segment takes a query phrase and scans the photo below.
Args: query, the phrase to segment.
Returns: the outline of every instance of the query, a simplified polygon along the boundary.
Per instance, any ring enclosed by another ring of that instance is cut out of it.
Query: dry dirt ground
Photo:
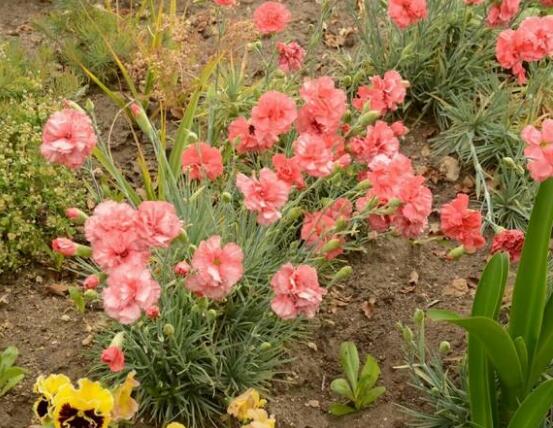
[[[482,266],[483,255],[477,255],[453,262],[442,259],[443,247],[436,243],[415,246],[401,239],[385,237],[372,242],[363,253],[349,258],[355,273],[347,283],[332,290],[322,309],[311,344],[300,344],[292,351],[296,360],[289,368],[290,384],[276,383],[269,409],[276,415],[280,427],[315,428],[389,428],[406,426],[397,403],[417,405],[417,399],[404,371],[392,368],[402,364],[401,339],[396,329],[397,321],[408,322],[416,308],[426,308],[430,303],[466,311],[470,303],[471,290],[462,291],[453,297],[446,292],[455,278],[469,278],[469,286],[474,284]],[[22,353],[18,363],[28,371],[26,380],[0,401],[0,428],[25,428],[31,423],[32,383],[39,373],[63,372],[74,378],[85,375],[88,360],[87,351],[94,338],[94,333],[101,325],[102,313],[90,311],[84,316],[78,314],[66,298],[53,294],[47,287],[71,280],[56,272],[43,269],[32,269],[16,277],[0,279],[0,350],[9,345],[16,345]],[[338,419],[327,415],[328,406],[332,399],[329,390],[330,381],[339,375],[338,354],[340,343],[346,339],[356,342],[362,355],[370,353],[378,359],[382,368],[382,383],[387,389],[386,395],[371,408],[356,415]],[[32,0],[0,0],[0,34],[8,38],[21,37],[29,46],[40,42],[40,37],[29,28],[34,15],[44,13],[51,5],[48,1]],[[431,131],[423,130],[414,133],[404,144],[403,150],[413,158],[417,167],[432,175],[438,160],[432,158],[425,141]],[[294,13],[293,28],[301,42],[307,37],[307,25],[314,22],[314,2],[287,1]],[[462,352],[462,334],[430,324],[428,334],[433,344],[446,339],[452,342],[453,354],[459,356]],[[439,175],[432,186],[436,195],[435,206],[452,197],[458,188],[455,183],[444,183]],[[100,98],[96,100],[97,110],[109,112],[108,103]],[[261,2],[257,0],[241,0],[242,7],[252,8]],[[420,278],[415,286],[408,285],[413,271]],[[124,149],[125,133],[114,137]],[[371,309],[368,317],[363,308],[368,301]],[[128,160],[123,164],[130,169],[134,166]]]

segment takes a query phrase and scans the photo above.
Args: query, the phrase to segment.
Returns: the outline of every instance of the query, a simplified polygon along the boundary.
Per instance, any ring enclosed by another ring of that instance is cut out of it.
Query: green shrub
[[[0,46],[3,59],[0,64],[0,148],[0,273],[18,269],[32,259],[42,259],[50,253],[49,240],[56,235],[70,232],[71,228],[63,213],[67,205],[78,205],[83,199],[83,187],[68,170],[45,163],[38,150],[41,141],[42,125],[53,109],[60,106],[59,97],[76,91],[78,80],[73,74],[54,73],[46,79],[41,78],[45,56],[32,60],[26,59],[22,50],[15,45],[4,44]]]

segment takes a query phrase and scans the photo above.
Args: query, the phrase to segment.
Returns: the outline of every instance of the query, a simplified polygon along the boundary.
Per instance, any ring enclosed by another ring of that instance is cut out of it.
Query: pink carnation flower
[[[262,225],[269,225],[274,223],[281,218],[280,208],[284,206],[288,199],[290,188],[287,183],[279,179],[273,171],[267,168],[262,168],[259,174],[259,179],[255,178],[255,175],[250,178],[243,174],[238,174],[236,180],[236,184],[239,190],[243,193],[245,200],[245,205],[248,210],[258,213],[257,222]]]
[[[287,320],[293,319],[302,314],[307,318],[313,318],[318,311],[321,302],[326,292],[325,288],[320,287],[318,280],[317,271],[312,267],[304,264],[294,267],[290,262],[281,267],[279,271],[272,278],[271,283],[275,296],[271,305],[273,311],[281,318]]]
[[[136,265],[131,263],[127,263],[120,266],[111,272],[107,280],[107,286],[103,291],[103,300],[105,312],[111,317],[123,324],[132,324],[140,318],[142,311],[147,309],[156,304],[159,299],[161,291],[159,284],[152,278],[149,270],[140,265]]]
[[[84,113],[80,111],[71,109],[65,109],[51,115],[44,127],[40,149],[41,153],[48,161],[64,165],[72,169],[75,169],[83,165],[87,157],[89,157],[96,145],[97,141],[95,132],[90,118]]]
[[[100,284],[100,279],[98,275],[92,274],[87,277],[83,282],[83,288],[86,290],[96,289]]]
[[[494,236],[490,253],[494,254],[500,251],[504,251],[508,253],[512,262],[519,262],[525,239],[525,235],[522,231],[514,229],[515,230],[503,230]]]
[[[174,271],[178,276],[185,277],[187,276],[191,269],[190,265],[185,261],[180,261],[182,262],[177,263],[174,268]]]
[[[529,159],[528,168],[533,179],[539,182],[541,182],[553,176],[553,119],[548,119],[543,122],[541,131],[532,126],[526,126],[522,132],[522,138],[527,145],[524,151],[525,156]]]
[[[502,0],[499,4],[496,3],[492,5],[488,12],[487,16],[486,21],[490,26],[498,26],[506,24],[510,22],[519,11],[520,3],[521,0]]]
[[[454,200],[447,204],[443,205],[440,212],[441,220],[441,227],[443,232],[446,237],[459,241],[465,248],[469,252],[473,252],[485,245],[485,239],[481,233],[481,213],[475,210],[469,209],[469,199],[467,195],[460,193]]]
[[[297,117],[297,109],[293,99],[282,93],[275,91],[270,91],[261,96],[256,106],[252,109],[251,118],[251,122],[255,129],[256,136],[262,140],[268,139],[274,143],[276,140],[274,137],[288,132]]]
[[[201,180],[206,178],[212,181],[223,174],[224,169],[223,165],[222,156],[219,150],[203,142],[192,144],[183,151],[182,158],[182,166],[183,172],[188,173],[190,178],[193,180]]]
[[[166,248],[170,245],[171,241],[177,237],[181,231],[181,223],[172,204],[161,201],[143,201],[138,208],[136,226],[139,237],[149,246],[153,247]]]
[[[361,112],[368,101],[370,104],[370,110],[374,110],[384,114],[388,111],[396,111],[399,105],[404,102],[406,95],[406,90],[409,85],[408,82],[402,80],[401,74],[394,70],[386,71],[382,79],[380,76],[374,76],[370,78],[371,82],[371,86],[361,86],[358,90],[357,98],[353,100],[353,106]]]
[[[228,130],[228,139],[232,142],[237,142],[236,150],[240,154],[251,152],[260,152],[271,148],[278,140],[277,134],[257,135],[255,126],[244,117],[239,117],[230,124]]]
[[[399,29],[404,29],[426,18],[428,13],[427,8],[426,0],[388,0],[388,14],[390,18]]]
[[[347,107],[346,103],[347,99],[345,92],[336,88],[334,82],[331,77],[324,76],[320,78],[312,80],[306,80],[300,90],[300,94],[305,103],[299,113],[297,127],[299,133],[324,134],[335,134],[340,128],[342,118],[346,111]]]
[[[88,241],[93,245],[102,240],[108,235],[119,232],[122,233],[130,232],[135,230],[136,218],[137,213],[131,206],[126,203],[120,203],[110,200],[106,200],[95,207],[93,215],[88,218],[85,223],[85,235]]]
[[[206,297],[216,300],[220,300],[229,294],[232,288],[243,277],[243,262],[244,256],[242,250],[237,244],[231,243],[222,246],[220,236],[213,236],[206,240],[201,242],[194,254],[192,260],[192,264],[193,272],[186,281],[186,287],[199,296]]]
[[[237,0],[214,0],[214,2],[218,5],[227,7],[231,7],[236,5],[237,4]]]
[[[367,133],[365,139],[355,138],[350,142],[350,150],[356,159],[364,163],[369,164],[377,155],[384,155],[391,158],[399,151],[400,142],[397,135],[393,128],[389,126],[386,122],[379,120],[373,125],[367,127]]]
[[[148,318],[154,320],[160,317],[160,310],[159,306],[155,305],[153,305],[146,310],[146,314]]]
[[[324,139],[317,135],[311,134],[301,134],[293,144],[295,157],[301,169],[311,176],[316,177],[324,177],[330,175],[334,167],[333,156],[332,152],[327,146]]]
[[[109,346],[108,348],[104,349],[101,355],[101,361],[109,366],[110,369],[113,373],[122,371],[125,367],[125,359],[124,354],[120,347],[116,346]]]
[[[484,0],[464,0],[465,4],[472,5],[477,5],[481,4]]]
[[[270,34],[283,31],[291,20],[292,15],[286,6],[278,2],[272,1],[267,1],[257,8],[254,13],[253,18],[257,30],[263,34]]]
[[[422,234],[428,223],[428,218],[432,211],[432,194],[429,188],[423,185],[425,180],[423,176],[413,176],[403,181],[397,197],[402,203],[391,217],[391,222],[404,237],[409,238],[414,238]]]
[[[292,42],[287,44],[280,42],[276,45],[279,56],[279,68],[286,73],[293,72],[297,71],[301,69],[306,52],[297,42]]]
[[[272,158],[272,163],[278,178],[288,184],[290,187],[295,186],[299,191],[305,187],[305,183],[302,174],[300,165],[296,158],[288,158],[283,154],[275,154]]]
[[[398,153],[391,158],[383,155],[376,156],[369,165],[370,169],[366,176],[371,183],[372,187],[370,190],[372,194],[382,200],[389,200],[398,196],[401,190],[403,183],[414,175],[411,160],[402,154]]]

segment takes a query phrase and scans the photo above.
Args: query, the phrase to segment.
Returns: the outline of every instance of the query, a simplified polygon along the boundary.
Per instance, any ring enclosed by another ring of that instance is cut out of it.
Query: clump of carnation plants
[[[45,71],[51,67],[52,53],[40,50],[35,58],[27,58],[23,49],[17,45],[5,43],[0,45],[0,55],[2,59],[0,66],[0,273],[15,271],[31,261],[41,261],[49,258],[52,254],[49,248],[49,242],[54,235],[71,233],[72,227],[63,214],[68,200],[74,205],[82,204],[84,197],[84,186],[67,170],[47,163],[40,155],[39,149],[43,123],[50,113],[61,105],[60,97],[74,95],[78,89],[79,81],[73,74],[61,72],[47,75]]]

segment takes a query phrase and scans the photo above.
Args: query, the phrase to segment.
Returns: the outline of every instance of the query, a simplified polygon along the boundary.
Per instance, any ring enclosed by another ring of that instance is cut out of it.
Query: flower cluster
[[[428,14],[426,0],[388,0],[388,14],[390,18],[400,29],[404,29],[425,19]]]
[[[498,61],[502,67],[509,69],[516,75],[520,84],[524,84],[527,79],[523,63],[539,61],[553,54],[553,16],[549,15],[544,17],[529,17],[523,20],[517,30],[508,29],[501,32],[497,39],[496,50],[496,56]]]
[[[368,102],[370,110],[377,111],[381,114],[385,114],[388,111],[396,111],[399,105],[404,102],[409,83],[403,80],[400,74],[394,70],[390,70],[385,73],[383,77],[377,75],[370,78],[371,86],[363,85],[358,90],[357,97],[353,101],[353,105],[357,110],[362,111]]]
[[[546,119],[543,123],[541,131],[532,126],[527,126],[522,132],[522,138],[527,145],[524,151],[525,156],[528,158],[528,169],[531,175],[534,180],[540,182],[544,181],[548,178],[553,177],[553,119]]]
[[[493,3],[489,10],[487,15],[486,22],[491,26],[500,26],[509,23],[515,16],[519,12],[521,0],[501,0],[501,1]]]
[[[34,406],[34,412],[40,423],[57,428],[79,428],[86,427],[107,428],[112,423],[132,420],[138,409],[138,403],[131,397],[132,391],[140,384],[134,379],[135,373],[130,371],[124,382],[111,391],[103,387],[100,383],[92,381],[86,378],[80,379],[76,388],[67,376],[54,374],[47,377],[39,376],[34,387],[34,392],[39,396]]]
[[[232,400],[229,405],[227,411],[228,414],[234,417],[242,423],[242,428],[273,428],[277,425],[274,416],[270,416],[264,408],[267,402],[263,398],[262,400],[259,393],[256,389],[251,388]]]
[[[469,209],[469,199],[467,195],[461,193],[451,202],[443,205],[440,212],[441,218],[441,227],[443,232],[446,237],[459,241],[467,252],[473,252],[479,249],[485,245],[485,239],[481,232],[482,217],[479,211]]]

